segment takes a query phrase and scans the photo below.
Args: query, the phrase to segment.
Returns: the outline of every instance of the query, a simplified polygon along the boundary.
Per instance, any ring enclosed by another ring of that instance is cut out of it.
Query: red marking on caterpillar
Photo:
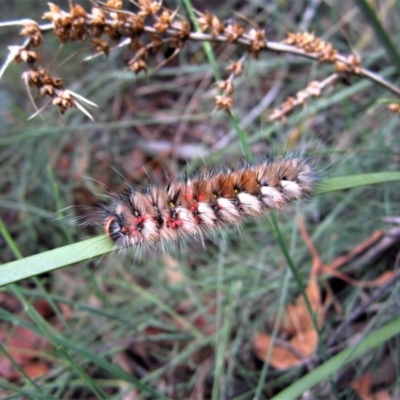
[[[284,210],[290,202],[303,199],[310,195],[318,181],[318,175],[307,160],[295,157],[285,157],[254,164],[247,163],[232,169],[224,169],[190,177],[184,180],[168,184],[166,187],[151,185],[137,190],[132,188],[115,197],[111,205],[103,205],[105,216],[102,224],[106,234],[114,243],[117,248],[124,248],[132,246],[155,245],[188,237],[202,238],[204,234],[227,225],[240,224],[245,218],[265,215],[271,210]]]

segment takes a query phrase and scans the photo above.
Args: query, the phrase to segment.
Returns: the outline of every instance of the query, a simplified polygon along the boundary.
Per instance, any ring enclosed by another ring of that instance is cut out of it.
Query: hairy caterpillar
[[[270,210],[284,210],[290,201],[302,199],[311,194],[318,180],[317,174],[307,161],[297,157],[283,157],[285,158],[269,159],[263,163],[253,164],[246,163],[232,169],[226,168],[192,176],[177,182],[171,182],[164,187],[150,184],[142,189],[129,189],[115,197],[111,205],[103,205],[104,214],[103,227],[106,234],[113,242],[117,248],[125,248],[130,246],[155,245],[187,237],[202,238],[203,234],[227,225],[240,224],[245,218],[263,215]]]

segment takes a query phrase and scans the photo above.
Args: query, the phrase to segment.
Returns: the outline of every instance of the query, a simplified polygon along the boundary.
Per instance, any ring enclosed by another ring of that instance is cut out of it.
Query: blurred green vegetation
[[[50,345],[40,352],[49,370],[34,382],[26,375],[13,381],[0,377],[1,398],[125,399],[132,398],[156,398],[156,393],[172,399],[252,399],[257,391],[266,400],[306,373],[303,367],[286,371],[266,370],[252,352],[252,337],[259,331],[269,331],[275,315],[284,311],[279,305],[297,298],[300,288],[291,275],[274,226],[268,217],[207,240],[205,248],[198,243],[172,247],[164,254],[145,249],[139,256],[132,248],[3,288],[0,294],[1,333],[22,326],[46,339]],[[240,142],[228,115],[214,111],[215,80],[201,43],[190,43],[175,60],[153,73],[135,75],[124,67],[128,59],[124,50],[83,63],[82,44],[59,45],[50,33],[40,51],[43,62],[55,75],[62,77],[65,86],[99,105],[92,122],[76,109],[62,116],[51,106],[29,121],[34,111],[21,78],[24,65],[10,65],[0,82],[0,216],[15,248],[0,235],[0,261],[4,263],[17,258],[17,250],[24,257],[60,247],[94,235],[94,231],[79,224],[74,206],[78,205],[78,214],[96,212],[96,204],[107,200],[107,194],[128,184],[165,181],[165,170],[173,180],[183,171],[232,164],[244,158]],[[255,159],[263,159],[266,154],[291,152],[309,155],[326,178],[364,173],[399,170],[400,151],[399,116],[389,112],[383,101],[393,96],[369,81],[354,78],[350,85],[338,85],[292,114],[286,124],[268,122],[268,115],[289,96],[331,73],[331,67],[297,57],[266,52],[246,63],[244,74],[235,80],[234,111]],[[385,47],[355,1],[259,2],[260,1],[194,2],[196,8],[214,12],[222,19],[246,17],[265,28],[269,40],[282,40],[288,32],[310,31],[330,42],[343,54],[354,52],[362,57],[363,65],[395,83],[400,83]],[[288,216],[278,216],[279,230],[292,261],[306,286],[312,260],[298,232],[297,216],[304,216],[314,243],[326,263],[351,250],[378,229],[385,228],[382,217],[399,215],[400,196],[397,182],[317,196],[295,207]],[[354,361],[329,381],[313,387],[311,397],[357,398],[345,382],[380,368],[384,361],[390,363],[394,378],[383,385],[395,398],[399,396],[398,338]],[[336,326],[372,294],[372,290],[336,283],[334,296],[343,309],[343,315],[330,308],[321,335],[319,354],[328,354],[324,343]],[[366,329],[357,331],[362,336],[398,316],[399,287],[395,285],[390,295],[378,300],[358,321]],[[31,18],[38,21],[47,9],[46,2],[18,1],[0,3],[1,20]],[[375,4],[383,28],[396,47],[400,48],[400,7],[394,0]],[[372,279],[398,265],[398,252],[392,249],[377,262],[348,270],[356,280]],[[216,45],[213,49],[222,76],[228,76],[224,68],[243,53],[241,47]],[[18,27],[0,28],[2,60],[7,57],[7,46],[22,44]],[[41,298],[51,304],[52,317],[46,320],[33,306]],[[184,4],[168,1],[163,4],[184,13]],[[9,306],[10,297],[23,305],[21,309]],[[4,358],[8,353],[6,340],[0,348]],[[67,0],[56,4],[67,8]]]

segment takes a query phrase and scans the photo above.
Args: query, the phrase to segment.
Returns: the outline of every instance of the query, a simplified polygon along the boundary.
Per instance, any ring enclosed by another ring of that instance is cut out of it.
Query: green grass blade
[[[400,54],[398,51],[396,46],[391,39],[389,35],[386,31],[381,22],[377,16],[377,12],[372,7],[370,3],[366,0],[357,0],[357,4],[374,31],[378,39],[382,45],[385,49],[393,64],[397,68],[397,72],[400,76]]]
[[[109,253],[113,251],[113,245],[104,235],[93,238],[42,253],[4,264],[0,266],[0,286],[15,282],[30,277],[47,272],[102,255]]]
[[[57,342],[60,347],[64,347],[74,351],[75,353],[83,356],[90,360],[96,365],[103,369],[109,373],[117,379],[120,379],[129,383],[146,393],[151,394],[153,399],[169,399],[168,397],[158,392],[150,386],[144,383],[140,380],[130,373],[121,368],[122,367],[118,364],[110,362],[106,359],[94,353],[94,352],[83,346],[78,345],[71,341],[67,340],[60,335],[54,337],[54,341]]]
[[[0,266],[0,287],[17,281],[83,261],[109,253],[114,250],[112,243],[103,235],[97,237],[35,255],[19,260],[7,263]],[[371,173],[326,179],[320,183],[316,191],[317,195],[361,186],[370,185],[400,180],[400,172],[384,172],[380,173]],[[7,234],[0,225],[0,233]]]
[[[378,330],[364,338],[356,345],[345,350],[334,356],[308,374],[301,378],[272,398],[271,400],[285,400],[296,399],[308,390],[326,378],[333,375],[344,366],[348,364],[359,356],[376,347],[384,343],[391,338],[400,333],[400,318],[397,319],[387,324]]]
[[[382,172],[378,173],[374,173],[353,175],[333,178],[327,179],[321,182],[318,186],[315,192],[315,195],[318,195],[336,191],[348,189],[357,187],[377,184],[400,180],[400,172]]]

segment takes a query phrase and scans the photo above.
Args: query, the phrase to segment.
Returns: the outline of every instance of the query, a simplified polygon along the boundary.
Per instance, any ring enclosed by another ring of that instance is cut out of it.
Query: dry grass
[[[396,93],[397,68],[354,2],[310,3],[305,10],[296,3],[272,2],[261,8],[254,2],[225,2],[214,10],[212,2],[195,4],[204,32],[196,31],[184,3],[165,4],[169,9],[149,10],[149,3],[123,4],[143,22],[142,32],[113,38],[113,27],[134,17],[113,4],[114,10],[99,8],[97,28],[103,31],[101,38],[94,28],[90,3],[82,4],[86,12],[65,2],[56,3],[66,14],[22,1],[0,5],[3,20],[16,21],[29,17],[32,22],[1,28],[4,60],[9,56],[8,45],[16,45],[2,78],[0,92],[0,215],[11,241],[0,240],[0,259],[3,263],[15,258],[19,252],[24,256],[55,249],[95,234],[73,222],[74,210],[64,210],[62,219],[51,214],[75,204],[80,210],[106,200],[107,190],[119,191],[127,184],[165,181],[165,170],[173,180],[185,169],[207,169],[209,165],[234,164],[244,156],[262,160],[266,153],[296,152],[311,155],[325,177],[400,170],[399,116],[389,111],[386,105]],[[400,197],[395,183],[361,188],[313,198],[276,222],[267,218],[208,241],[204,250],[198,243],[170,249],[164,254],[143,253],[141,259],[132,251],[117,253],[4,288],[0,294],[0,333],[2,341],[0,367],[9,366],[7,356],[22,367],[0,381],[3,398],[128,399],[163,396],[175,399],[233,399],[270,398],[342,349],[354,349],[354,338],[364,338],[398,317],[399,288],[396,279],[371,288],[359,287],[349,280],[317,278],[322,302],[332,295],[318,339],[320,345],[311,356],[302,359],[301,365],[282,371],[260,361],[253,339],[257,334],[271,335],[283,346],[291,343],[279,328],[279,316],[285,317],[285,304],[296,304],[314,263],[296,219],[303,215],[311,239],[325,265],[332,266],[341,254],[349,258],[339,271],[357,282],[372,281],[398,268],[398,243],[380,252],[372,240],[370,246],[378,257],[350,259],[351,251],[378,230],[391,231],[381,218],[397,216]],[[356,398],[357,379],[373,394],[385,389],[394,398],[399,397],[398,339],[394,339],[331,371],[331,379],[322,379],[308,391],[309,397]],[[376,9],[387,35],[398,45],[399,10],[389,2]],[[16,333],[34,340],[33,357],[21,357]],[[74,107],[79,103],[90,112],[94,122]],[[67,18],[77,21],[77,30],[68,29]],[[292,263],[303,286],[286,267]],[[49,22],[35,24],[46,11]],[[161,41],[162,47],[153,54],[149,49]],[[26,37],[17,37],[19,28],[25,29]],[[98,104],[91,109],[82,98]],[[132,41],[114,50],[128,38]]]

